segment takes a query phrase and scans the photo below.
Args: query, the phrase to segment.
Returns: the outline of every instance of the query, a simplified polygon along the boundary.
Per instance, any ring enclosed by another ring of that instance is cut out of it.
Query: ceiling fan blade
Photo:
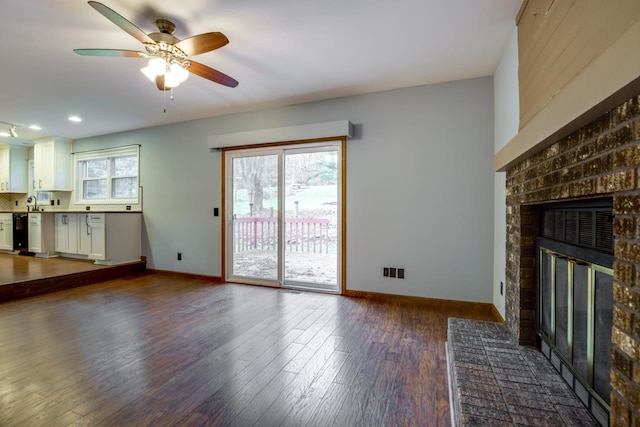
[[[111,57],[126,57],[143,58],[148,57],[148,54],[138,51],[127,50],[111,49],[74,49],[74,52],[80,55],[92,56]]]
[[[184,39],[174,45],[182,50],[187,56],[193,56],[217,49],[229,43],[228,38],[223,34],[219,32],[211,32],[207,33],[201,34]]]
[[[170,90],[170,88],[165,86],[165,80],[164,75],[159,75],[157,76],[156,77],[156,85],[158,89],[162,91],[166,91]]]
[[[138,27],[108,7],[101,3],[96,1],[88,1],[89,4],[100,13],[112,22],[135,38],[142,43],[154,43],[156,42],[152,39]]]
[[[190,61],[190,65],[187,70],[192,73],[200,76],[204,78],[223,85],[233,88],[238,86],[238,82],[231,77],[221,72],[200,63],[194,61]]]

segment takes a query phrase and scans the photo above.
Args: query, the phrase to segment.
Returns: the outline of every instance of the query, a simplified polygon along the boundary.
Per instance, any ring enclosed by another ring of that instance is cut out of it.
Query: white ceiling
[[[515,16],[522,0],[180,0],[104,0],[103,3],[147,32],[155,32],[154,20],[159,17],[170,18],[178,26],[174,35],[180,38],[211,31],[223,32],[231,42],[221,49],[194,57],[197,61],[226,73],[240,82],[237,88],[224,87],[194,75],[174,90],[174,100],[156,88],[139,70],[147,61],[135,58],[91,57],[76,55],[73,48],[102,48],[144,50],[140,43],[104,17],[82,0],[0,0],[2,15],[0,54],[0,122],[17,123],[20,139],[54,135],[74,139],[269,107],[287,105],[341,96],[492,75],[515,25]],[[67,118],[73,114],[81,116],[83,123],[70,123]],[[32,131],[26,127],[35,123],[42,127],[42,131]],[[0,124],[0,131],[8,131],[8,126]],[[0,137],[0,144],[12,138]]]

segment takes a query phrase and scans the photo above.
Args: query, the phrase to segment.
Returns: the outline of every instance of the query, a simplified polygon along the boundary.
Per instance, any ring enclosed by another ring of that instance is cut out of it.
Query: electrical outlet
[[[389,277],[389,269],[388,267],[384,267],[383,270],[383,276],[385,277]]]
[[[390,277],[394,278],[396,277],[397,269],[393,267],[392,267],[388,270],[390,270]]]
[[[504,284],[501,280],[500,285],[500,295],[504,295]]]
[[[405,277],[405,269],[403,268],[398,268],[397,273],[397,278],[400,279],[404,279]]]
[[[183,253],[179,252],[177,254],[177,260],[180,261],[182,260],[182,254]]]

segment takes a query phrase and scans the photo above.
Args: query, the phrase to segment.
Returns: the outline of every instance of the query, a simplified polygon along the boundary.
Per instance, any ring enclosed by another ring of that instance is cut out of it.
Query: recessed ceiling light
[[[42,128],[40,126],[36,125],[30,125],[29,128],[33,130],[42,130]]]
[[[0,132],[0,136],[5,137],[9,137],[10,135],[9,133],[2,131],[4,132]]]
[[[69,116],[68,119],[69,120],[73,122],[80,122],[83,120],[78,116],[72,115],[74,116]]]

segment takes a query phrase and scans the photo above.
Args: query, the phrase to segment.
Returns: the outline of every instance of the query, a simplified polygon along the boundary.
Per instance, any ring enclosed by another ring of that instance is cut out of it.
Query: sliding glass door
[[[278,214],[280,210],[279,191],[280,186],[278,172],[281,157],[276,154],[258,154],[243,156],[233,156],[231,165],[232,183],[231,217],[232,222],[231,239],[231,251],[232,255],[231,276],[252,278],[269,281],[277,281],[279,277],[278,272],[280,268],[278,256]]]
[[[247,283],[331,291],[340,290],[341,230],[341,141],[336,141],[265,149],[236,150],[227,152],[225,158],[226,179],[225,183],[227,228],[225,233],[226,245],[226,280]]]
[[[291,286],[310,286],[337,289],[338,275],[339,218],[338,151],[336,147],[286,150],[284,158],[285,171],[284,252],[284,284]]]

